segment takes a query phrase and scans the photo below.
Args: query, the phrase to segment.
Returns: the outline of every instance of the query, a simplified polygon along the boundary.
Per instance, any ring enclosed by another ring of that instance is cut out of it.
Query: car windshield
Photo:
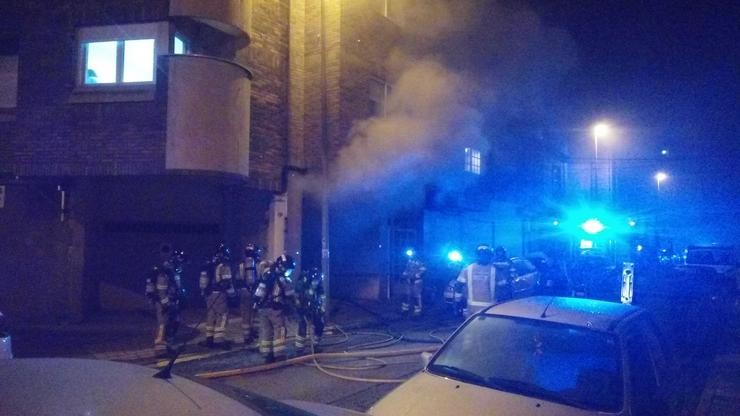
[[[619,349],[614,336],[606,333],[560,324],[533,320],[486,315],[481,315],[471,321],[445,345],[439,355],[429,364],[428,372],[496,389],[543,399],[586,409],[601,411],[618,411],[622,406],[622,387]]]

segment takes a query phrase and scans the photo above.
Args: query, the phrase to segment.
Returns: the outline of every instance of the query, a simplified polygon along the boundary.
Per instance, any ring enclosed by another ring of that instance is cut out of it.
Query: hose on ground
[[[370,357],[377,358],[419,354],[423,352],[433,352],[437,350],[438,346],[433,346],[380,351],[364,351],[350,352],[328,353],[314,353],[277,362],[258,366],[208,372],[200,373],[196,374],[196,377],[211,379],[235,376],[238,375],[251,374],[266,371],[315,360],[338,358],[344,359],[349,358],[365,358]],[[402,381],[393,381],[397,383]]]

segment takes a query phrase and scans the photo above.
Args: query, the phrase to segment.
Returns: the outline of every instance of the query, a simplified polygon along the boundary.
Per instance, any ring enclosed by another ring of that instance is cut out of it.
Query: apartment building
[[[191,258],[186,268],[186,287],[195,295],[199,267],[221,241],[236,250],[249,240],[266,246],[271,257],[285,251],[321,262],[321,203],[304,192],[301,177],[322,172],[327,160],[340,149],[354,120],[369,117],[383,105],[385,86],[384,60],[398,32],[385,1],[329,0],[169,0],[32,1],[15,2],[0,17],[0,228],[4,240],[0,247],[0,309],[30,319],[78,319],[93,309],[140,307],[144,274],[159,261],[166,246],[184,250]]]

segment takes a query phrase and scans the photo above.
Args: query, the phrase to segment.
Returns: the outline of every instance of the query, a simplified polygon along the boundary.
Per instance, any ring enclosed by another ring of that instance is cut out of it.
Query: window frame
[[[169,31],[167,22],[146,23],[100,26],[89,26],[77,28],[77,46],[78,60],[76,80],[76,88],[88,91],[103,90],[117,90],[136,89],[152,87],[157,83],[157,64],[158,56],[169,54]],[[87,66],[87,44],[101,42],[117,42],[116,57],[116,81],[112,83],[89,84],[85,82]],[[123,82],[123,76],[125,49],[125,41],[150,39],[154,40],[152,76],[152,81],[134,82]]]
[[[191,54],[191,42],[189,38],[180,32],[176,31],[172,36],[171,54],[176,55],[186,55]],[[180,53],[176,52],[176,43],[179,39],[183,46],[183,51]]]
[[[379,77],[371,76],[368,82],[368,101],[372,103],[374,107],[372,112],[371,117],[385,117],[387,114],[388,97],[389,97],[391,89],[391,85],[387,81]],[[373,95],[373,91],[372,84],[376,84],[376,85],[381,87],[382,93],[381,101],[374,100],[375,96]],[[374,111],[379,103],[382,109],[382,113],[378,113]]]
[[[482,175],[482,156],[481,151],[470,147],[465,147],[465,157],[464,170],[472,174],[478,175]]]

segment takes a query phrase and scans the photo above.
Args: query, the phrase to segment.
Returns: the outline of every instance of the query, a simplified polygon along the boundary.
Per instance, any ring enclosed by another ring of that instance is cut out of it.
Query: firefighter
[[[456,283],[456,298],[466,303],[462,313],[467,317],[493,304],[496,300],[496,268],[493,263],[493,252],[488,244],[480,244],[476,250],[476,261],[463,269],[458,276]]]
[[[423,278],[426,268],[423,262],[419,260],[418,255],[413,249],[409,249],[406,254],[408,258],[405,269],[402,274],[402,282],[404,289],[404,298],[401,305],[401,312],[405,315],[409,313],[413,303],[413,316],[417,317],[421,315],[422,311]]]
[[[297,352],[301,352],[305,349],[307,341],[312,343],[314,350],[318,344],[323,334],[325,323],[325,302],[326,298],[323,285],[324,274],[316,267],[309,269],[308,273],[302,273],[295,283],[296,303],[298,311],[298,327],[295,344]],[[312,338],[307,337],[307,331],[309,322],[311,324],[312,332]]]
[[[181,250],[174,250],[170,262],[172,266],[172,273],[175,284],[177,289],[178,300],[178,304],[180,307],[184,303],[187,296],[186,290],[182,281],[183,272],[184,272],[183,268],[187,258],[186,254]]]
[[[226,338],[226,326],[228,322],[228,300],[237,296],[233,285],[230,261],[230,250],[222,243],[210,263],[206,263],[201,271],[200,282],[201,291],[206,297],[206,335],[205,346],[212,348],[230,349],[231,345]]]
[[[291,275],[295,268],[295,263],[291,256],[283,254],[271,265],[261,263],[261,267],[266,267],[259,280],[254,295],[260,327],[259,332],[260,339],[259,350],[264,357],[266,362],[270,363],[280,359],[285,359],[286,325],[286,317],[289,310],[295,302],[294,298],[295,294],[292,286]]]
[[[506,250],[503,246],[497,246],[494,250],[492,263],[496,270],[496,297],[495,295],[496,301],[513,299],[512,278],[515,274],[512,261],[510,259]]]
[[[235,277],[235,287],[238,293],[240,313],[242,319],[241,326],[243,332],[244,344],[249,346],[256,338],[257,332],[253,322],[254,312],[254,304],[253,295],[255,290],[258,277],[257,272],[257,267],[260,263],[261,249],[254,244],[250,243],[245,246],[244,253],[244,260],[239,265],[237,274]]]
[[[146,278],[146,294],[149,299],[154,305],[157,319],[157,328],[154,343],[155,353],[159,356],[164,356],[173,344],[175,335],[179,325],[178,294],[177,286],[174,280],[174,275],[168,272],[166,268],[162,266],[155,266]]]

